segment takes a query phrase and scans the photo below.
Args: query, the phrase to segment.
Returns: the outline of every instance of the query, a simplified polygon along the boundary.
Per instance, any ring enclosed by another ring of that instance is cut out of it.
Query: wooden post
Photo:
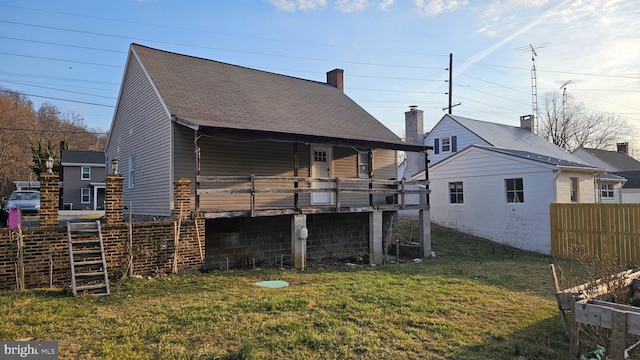
[[[250,205],[251,217],[255,217],[255,176],[253,173],[251,176],[251,181],[250,200]]]
[[[612,360],[624,360],[625,358],[624,354],[626,349],[626,329],[627,313],[622,311],[612,310],[611,314],[612,318],[611,320],[612,324],[611,339],[608,351],[610,356],[611,356]]]
[[[294,171],[293,175],[297,178],[299,175],[299,158],[298,143],[296,142],[295,141],[293,151],[294,149]],[[297,191],[299,184],[297,180],[294,183],[294,189],[296,189],[294,193],[294,208],[297,209],[299,208],[299,194]]]
[[[340,191],[341,193],[340,184],[340,178],[336,178],[336,213],[340,213],[341,204],[340,203]]]
[[[575,312],[576,304],[576,300],[573,296],[570,300],[570,305],[571,309],[569,325],[569,359],[576,359],[578,355],[579,345],[579,338],[580,324],[576,320]]]

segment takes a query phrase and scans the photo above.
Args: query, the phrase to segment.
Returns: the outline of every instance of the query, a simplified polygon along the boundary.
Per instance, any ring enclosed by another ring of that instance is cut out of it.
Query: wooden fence
[[[604,259],[616,259],[622,263],[634,266],[640,265],[640,204],[557,204],[553,203],[550,208],[551,240],[552,256],[573,258],[580,251],[591,256],[597,256]]]

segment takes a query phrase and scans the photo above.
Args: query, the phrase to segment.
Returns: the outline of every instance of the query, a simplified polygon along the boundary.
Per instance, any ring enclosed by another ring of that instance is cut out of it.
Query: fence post
[[[108,174],[106,177],[105,202],[105,223],[108,224],[123,222],[123,209],[124,205],[123,196],[123,174]]]

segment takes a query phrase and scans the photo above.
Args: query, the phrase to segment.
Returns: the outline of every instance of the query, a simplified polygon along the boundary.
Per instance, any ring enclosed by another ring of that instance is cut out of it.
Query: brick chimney
[[[343,76],[344,70],[342,69],[334,69],[334,70],[327,72],[327,84],[331,85],[335,87],[344,92],[344,83]]]
[[[411,105],[409,111],[405,112],[405,142],[409,144],[424,144],[423,110],[419,110],[417,106]],[[424,170],[424,155],[412,152],[406,152],[407,167],[405,172],[406,176],[410,176],[423,170]]]
[[[526,129],[530,131],[534,131],[534,116],[532,115],[523,115],[525,116],[520,116],[520,127]]]
[[[616,143],[617,147],[617,152],[623,153],[628,155],[628,142],[626,142]]]

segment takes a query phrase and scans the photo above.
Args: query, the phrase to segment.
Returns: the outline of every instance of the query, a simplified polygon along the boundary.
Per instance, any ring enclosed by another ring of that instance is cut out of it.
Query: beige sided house
[[[130,204],[133,215],[140,218],[166,218],[181,205],[173,203],[174,180],[191,179],[191,212],[206,219],[206,264],[210,269],[225,266],[228,258],[232,266],[246,266],[254,261],[265,266],[282,262],[303,268],[307,259],[340,259],[355,255],[367,255],[370,263],[381,263],[384,239],[390,238],[396,211],[404,206],[420,209],[424,222],[428,225],[428,207],[426,203],[409,206],[402,205],[404,184],[396,182],[396,150],[426,154],[429,146],[404,142],[343,93],[343,71],[339,69],[328,72],[326,83],[296,78],[132,44],[130,49],[106,150],[108,163],[117,158],[124,178],[124,203]],[[428,242],[422,249],[427,255],[430,247]],[[426,181],[419,181],[423,193]],[[421,234],[429,234],[427,225]]]

